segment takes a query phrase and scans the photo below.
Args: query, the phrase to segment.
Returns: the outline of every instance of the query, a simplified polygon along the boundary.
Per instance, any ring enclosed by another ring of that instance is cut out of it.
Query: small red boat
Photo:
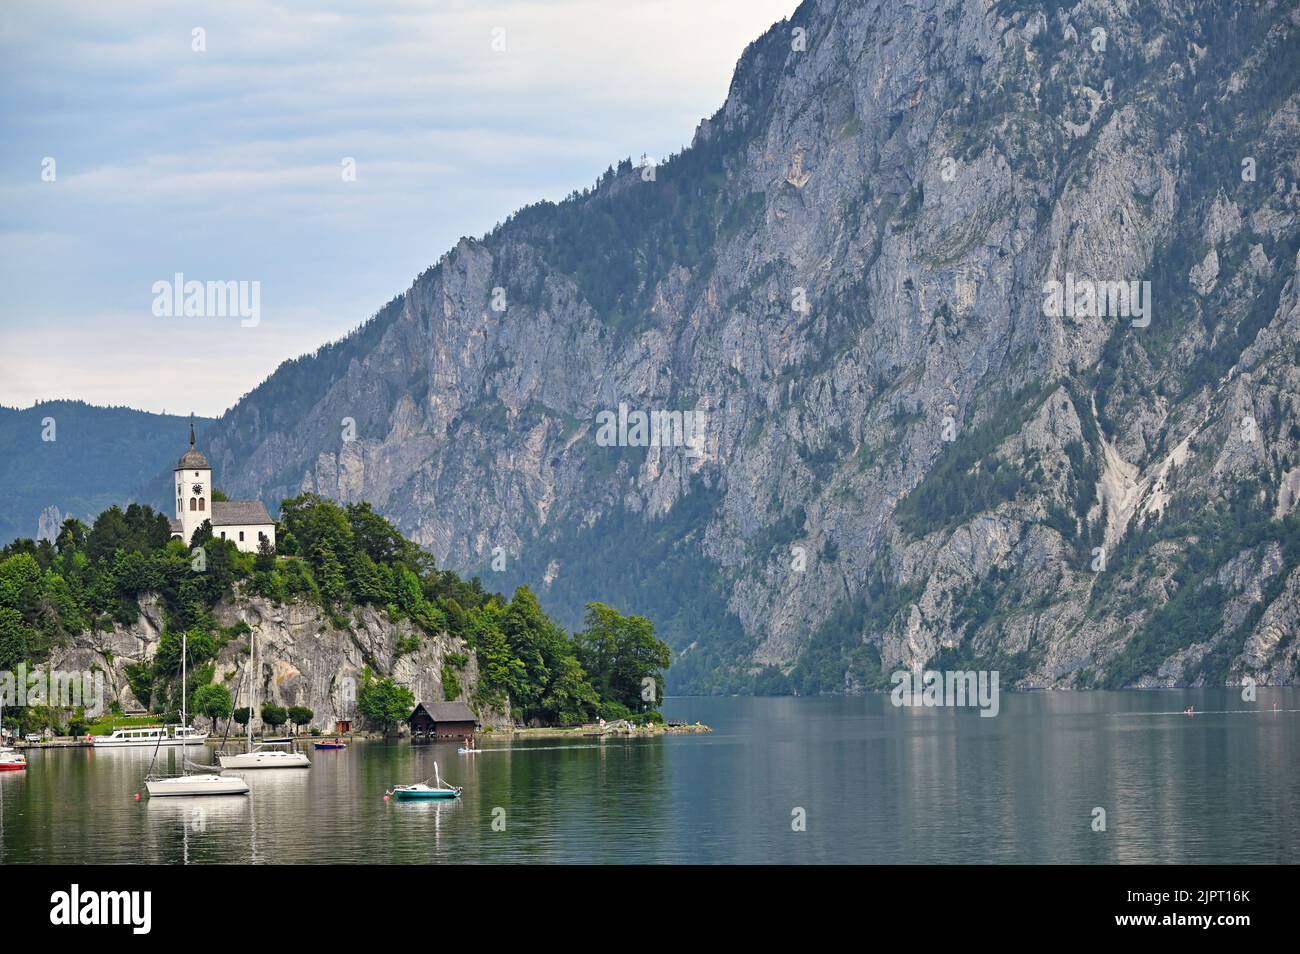
[[[24,755],[12,750],[0,751],[0,772],[7,771],[20,771],[27,769],[27,761]]]

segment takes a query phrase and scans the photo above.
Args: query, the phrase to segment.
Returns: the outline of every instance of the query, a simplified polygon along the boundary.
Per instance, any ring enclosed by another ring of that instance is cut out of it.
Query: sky
[[[523,205],[586,187],[621,157],[664,157],[688,144],[699,121],[722,105],[735,63],[745,46],[798,7],[797,0],[330,0],[324,2],[8,0],[0,6],[0,405],[21,407],[59,397],[158,411],[218,415],[267,377],[280,362],[342,336],[370,317],[465,235],[480,236]],[[183,282],[244,282],[244,317],[204,305],[193,315],[161,293],[180,273]]]

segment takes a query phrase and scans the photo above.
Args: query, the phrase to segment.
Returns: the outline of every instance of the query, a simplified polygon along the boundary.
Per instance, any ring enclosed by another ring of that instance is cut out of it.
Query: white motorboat
[[[311,763],[306,754],[270,747],[270,743],[263,743],[244,753],[230,754],[220,754],[219,761],[222,769],[266,769],[309,768]]]
[[[174,726],[156,726],[121,728],[106,736],[92,737],[93,746],[101,748],[110,748],[136,746],[179,745],[204,745],[208,738],[208,734],[184,725]]]
[[[151,797],[178,796],[234,795],[250,793],[249,786],[239,777],[210,774],[190,774],[169,778],[151,778],[146,780],[146,789]]]
[[[0,772],[21,771],[26,769],[28,764],[25,756],[21,753],[9,748],[0,749]]]

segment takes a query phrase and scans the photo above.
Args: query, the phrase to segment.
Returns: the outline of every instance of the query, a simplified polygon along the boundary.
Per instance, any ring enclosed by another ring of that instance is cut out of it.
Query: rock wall
[[[573,626],[590,598],[651,615],[679,654],[669,684],[680,691],[727,691],[768,670],[807,679],[812,690],[864,688],[872,669],[919,666],[946,649],[980,660],[1016,659],[1020,685],[1077,687],[1112,676],[1137,685],[1199,680],[1184,664],[1207,648],[1180,644],[1113,676],[1127,645],[1176,593],[1195,540],[1175,531],[1248,497],[1275,520],[1296,512],[1300,462],[1300,71],[1294,70],[1300,13],[1293,4],[1200,2],[1038,4],[933,0],[912,4],[810,0],[744,52],[723,108],[699,126],[689,150],[654,171],[624,166],[561,206],[532,206],[481,240],[465,239],[353,336],[285,366],[211,428],[210,456],[228,492],[269,502],[308,489],[342,501],[366,499],[453,569],[483,572],[494,589],[531,582],[549,612]],[[1213,679],[1294,681],[1294,587],[1236,592],[1229,576],[1224,598],[1275,602],[1247,633],[1216,634]],[[624,402],[634,408],[703,411],[709,423],[702,452],[597,446],[595,416]],[[1046,306],[1045,288],[1068,279],[1150,282],[1147,318]],[[992,444],[952,468],[979,433]],[[1107,578],[1092,567],[1096,547],[1108,551]],[[1157,524],[1162,539],[1125,547]]]
[[[441,676],[443,664],[450,653],[469,657],[464,669],[456,670],[462,698],[469,703],[478,680],[476,657],[463,641],[444,635],[429,637],[406,620],[394,623],[385,613],[367,605],[352,612],[349,629],[338,629],[316,605],[302,602],[278,605],[262,599],[240,597],[218,605],[215,616],[223,628],[245,622],[256,640],[256,669],[249,635],[229,639],[216,658],[214,681],[229,688],[236,707],[272,703],[284,706],[302,705],[314,711],[312,726],[329,732],[340,719],[353,720],[359,729],[362,722],[356,711],[356,696],[364,667],[411,689],[417,702],[446,702]],[[158,648],[163,630],[163,610],[154,596],[141,599],[141,616],[132,626],[115,626],[112,631],[81,634],[70,646],[53,653],[49,664],[56,670],[105,672],[106,706],[116,702],[127,712],[141,707],[131,690],[124,669],[129,664],[151,661]],[[484,725],[508,725],[508,713],[485,711],[478,713]],[[418,648],[402,653],[401,644],[418,640]],[[196,726],[206,721],[198,716]]]

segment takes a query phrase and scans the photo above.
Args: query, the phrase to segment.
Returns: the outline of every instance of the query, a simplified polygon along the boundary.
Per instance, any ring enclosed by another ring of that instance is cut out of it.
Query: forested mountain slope
[[[530,581],[548,609],[571,626],[588,598],[652,616],[678,655],[669,686],[680,690],[857,691],[880,685],[883,673],[928,662],[1000,667],[1005,685],[1074,687],[1295,681],[1300,593],[1295,507],[1300,491],[1300,289],[1296,282],[1300,203],[1300,15],[1291,3],[846,2],[810,0],[744,52],[724,106],[699,126],[689,149],[649,170],[626,161],[565,203],[531,205],[479,240],[463,240],[350,338],[287,364],[211,428],[207,448],[224,491],[274,502],[303,490],[374,505],[449,567],[493,573],[493,590]],[[701,447],[602,446],[596,417],[619,407],[703,413]]]

